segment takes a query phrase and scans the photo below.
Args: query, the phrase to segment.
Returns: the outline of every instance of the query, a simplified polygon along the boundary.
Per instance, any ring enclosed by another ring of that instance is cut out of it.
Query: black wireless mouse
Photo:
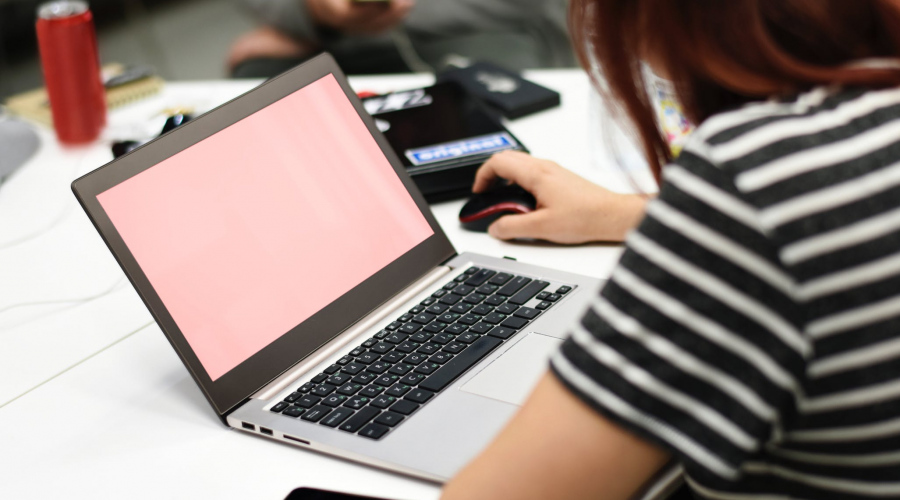
[[[492,223],[501,216],[511,214],[523,214],[535,211],[536,201],[533,195],[517,185],[507,185],[502,187],[493,188],[486,192],[474,194],[461,210],[459,216],[460,223],[466,230],[485,232]]]

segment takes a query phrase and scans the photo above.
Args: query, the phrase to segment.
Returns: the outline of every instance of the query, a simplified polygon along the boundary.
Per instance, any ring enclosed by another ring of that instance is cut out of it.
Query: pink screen
[[[211,378],[215,380],[432,235],[434,233],[333,76],[329,75],[97,196],[101,204]]]

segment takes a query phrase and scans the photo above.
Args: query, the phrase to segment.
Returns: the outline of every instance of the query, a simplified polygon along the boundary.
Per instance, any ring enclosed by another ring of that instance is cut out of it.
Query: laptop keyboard
[[[271,407],[270,411],[377,440],[386,435],[468,370],[572,290],[571,286],[562,285],[551,291],[549,282],[476,267],[471,267],[306,383]]]

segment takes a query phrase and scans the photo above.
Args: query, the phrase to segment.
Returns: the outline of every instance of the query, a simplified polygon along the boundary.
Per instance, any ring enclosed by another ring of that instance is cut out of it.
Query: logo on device
[[[424,89],[417,89],[409,91],[398,92],[381,96],[365,99],[363,104],[367,112],[372,115],[429,105],[433,102],[433,97],[425,93]]]
[[[519,83],[514,79],[500,73],[480,72],[476,74],[475,79],[486,87],[489,92],[496,93],[503,93],[507,94],[515,92],[519,87]]]
[[[513,148],[517,146],[517,142],[507,133],[486,135],[464,140],[445,143],[426,147],[407,150],[405,154],[412,164],[418,166],[446,160],[496,152]]]

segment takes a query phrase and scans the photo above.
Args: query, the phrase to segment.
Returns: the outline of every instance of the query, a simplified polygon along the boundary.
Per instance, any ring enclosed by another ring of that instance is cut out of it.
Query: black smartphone
[[[285,500],[389,500],[389,499],[355,495],[318,489],[303,487],[294,490],[287,496]]]

